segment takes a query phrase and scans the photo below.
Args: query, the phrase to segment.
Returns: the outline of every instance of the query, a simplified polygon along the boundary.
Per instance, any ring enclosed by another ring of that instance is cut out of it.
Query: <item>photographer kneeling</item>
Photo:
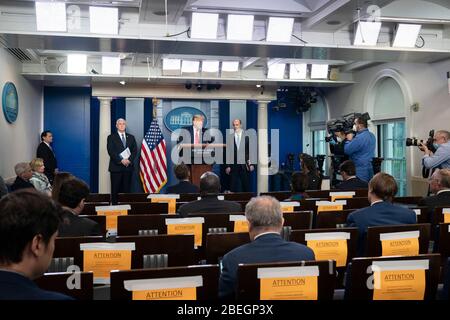
[[[352,132],[346,135],[346,139],[344,146],[344,151],[354,163],[356,168],[356,176],[362,180],[368,181],[372,178],[374,173],[373,171],[372,160],[375,155],[376,140],[374,134],[367,129],[367,118],[365,117],[359,116],[355,118],[353,128],[356,133],[355,137]]]
[[[422,159],[422,163],[425,168],[430,169],[435,168],[439,168],[443,169],[446,168],[450,168],[450,132],[443,130],[439,130],[434,134],[433,141],[433,145],[436,150],[434,153],[429,149],[425,143],[421,143],[418,148],[425,153]]]

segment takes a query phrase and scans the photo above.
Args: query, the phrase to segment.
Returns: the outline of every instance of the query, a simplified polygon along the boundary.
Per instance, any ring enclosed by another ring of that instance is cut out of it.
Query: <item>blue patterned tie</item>
[[[121,134],[121,140],[124,147],[126,147],[126,143],[124,134]]]

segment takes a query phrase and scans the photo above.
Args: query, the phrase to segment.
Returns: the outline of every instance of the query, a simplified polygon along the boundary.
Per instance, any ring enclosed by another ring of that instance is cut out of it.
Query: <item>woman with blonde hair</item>
[[[32,172],[32,176],[29,181],[35,188],[37,190],[50,196],[52,191],[52,187],[47,177],[44,173],[45,168],[44,163],[42,158],[34,158],[30,163],[31,168],[33,173]]]

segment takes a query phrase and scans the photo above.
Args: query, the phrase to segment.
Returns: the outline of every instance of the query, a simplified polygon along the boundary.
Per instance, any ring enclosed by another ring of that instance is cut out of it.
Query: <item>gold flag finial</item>
[[[155,97],[152,98],[153,110],[153,118],[156,118],[157,114],[157,105],[158,105],[160,101]]]

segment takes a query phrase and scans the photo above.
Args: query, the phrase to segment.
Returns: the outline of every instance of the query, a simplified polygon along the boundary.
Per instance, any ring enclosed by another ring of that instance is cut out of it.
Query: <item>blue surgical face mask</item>
[[[440,144],[434,143],[433,144],[434,148],[437,150],[440,146]]]

